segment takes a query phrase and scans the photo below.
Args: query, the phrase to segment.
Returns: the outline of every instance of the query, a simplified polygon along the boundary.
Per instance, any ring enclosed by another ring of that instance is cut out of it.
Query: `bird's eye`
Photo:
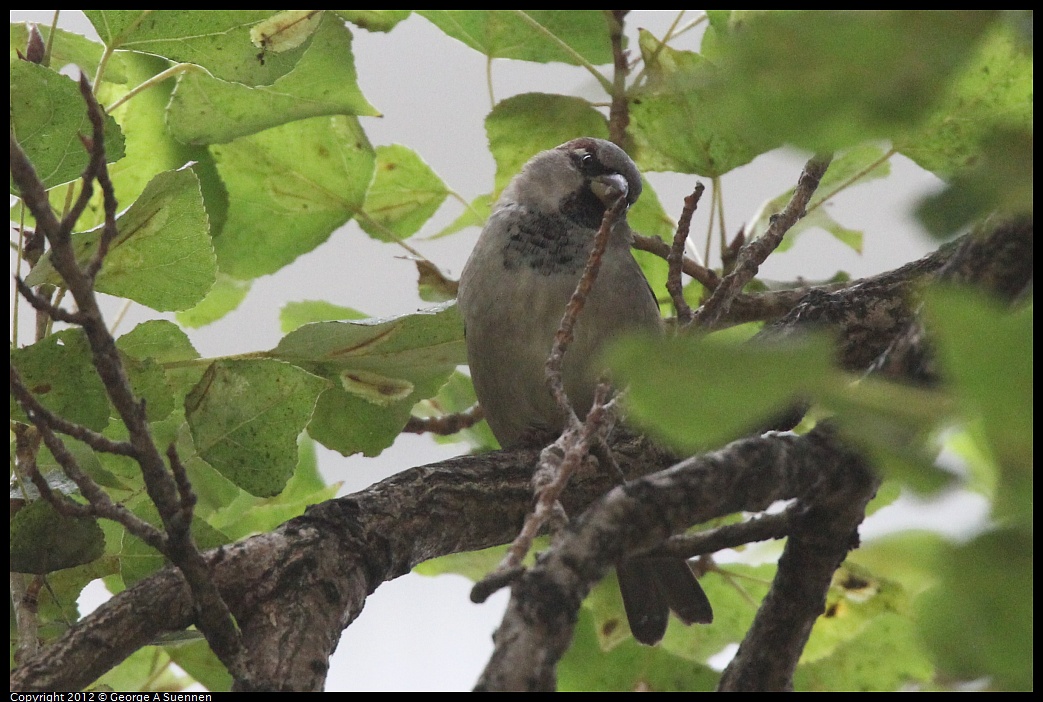
[[[588,173],[595,167],[596,161],[594,156],[590,152],[581,151],[578,155],[578,160],[580,168],[583,172]]]

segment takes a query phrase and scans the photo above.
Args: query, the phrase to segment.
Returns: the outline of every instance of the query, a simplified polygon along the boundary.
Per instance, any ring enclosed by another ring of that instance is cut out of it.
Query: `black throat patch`
[[[504,269],[511,270],[528,267],[544,275],[581,271],[585,265],[593,244],[595,230],[580,225],[574,220],[561,214],[547,215],[528,211],[523,216],[511,217],[507,228],[508,238],[503,250]]]

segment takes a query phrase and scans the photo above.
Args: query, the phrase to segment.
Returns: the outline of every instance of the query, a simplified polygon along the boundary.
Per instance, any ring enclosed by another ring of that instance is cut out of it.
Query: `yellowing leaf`
[[[251,40],[254,45],[264,50],[279,53],[293,49],[304,43],[316,30],[322,18],[322,10],[288,10],[279,13],[251,28],[250,33]]]

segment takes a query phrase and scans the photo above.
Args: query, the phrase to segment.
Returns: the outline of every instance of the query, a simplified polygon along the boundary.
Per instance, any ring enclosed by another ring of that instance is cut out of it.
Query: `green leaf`
[[[848,229],[836,222],[823,206],[830,198],[852,186],[883,178],[890,174],[889,153],[878,146],[866,144],[854,147],[837,156],[832,160],[815,193],[806,208],[808,214],[789,230],[778,250],[784,251],[792,247],[799,235],[812,228],[822,228],[840,241],[861,254],[864,234],[861,230]],[[766,231],[771,217],[781,211],[793,196],[794,188],[790,189],[766,202],[760,207],[746,231],[748,240],[758,237]]]
[[[167,417],[175,409],[174,397],[162,367],[152,359],[139,359],[125,354],[121,356],[123,365],[135,397],[145,402],[146,415],[149,421],[158,421]]]
[[[417,565],[412,572],[430,577],[446,574],[456,574],[467,578],[473,582],[477,582],[494,570],[500,563],[507,552],[507,545],[501,545],[475,551],[456,553],[428,560]]]
[[[716,70],[704,57],[692,52],[675,50],[661,43],[645,30],[640,31],[640,44],[649,81],[630,95],[631,132],[635,144],[637,164],[644,170],[693,173],[709,177],[717,177],[751,161],[754,157],[774,147],[776,143],[758,143],[750,138],[756,134],[741,129],[733,120],[725,119],[705,107],[716,97],[702,87],[709,82],[707,76]]]
[[[863,544],[857,550],[850,552],[848,561],[877,573],[886,573],[889,579],[899,584],[905,591],[914,610],[916,604],[913,599],[938,583],[938,565],[944,563],[948,556],[951,546],[944,537],[934,532],[906,530],[888,535]]]
[[[946,179],[974,164],[978,157],[982,140],[990,137],[997,130],[1031,133],[1033,125],[1033,58],[1029,49],[1019,46],[1009,24],[993,23],[989,32],[976,48],[974,55],[951,82],[940,105],[922,124],[895,139],[895,148],[924,168]]]
[[[117,341],[118,348],[130,356],[141,359],[149,358],[163,364],[195,359],[200,357],[188,337],[177,325],[165,320],[150,320],[137,325],[134,329],[121,336]]]
[[[914,684],[926,684],[933,680],[935,673],[934,665],[925,653],[912,622],[903,616],[885,613],[871,619],[858,635],[840,644],[830,656],[813,662],[802,659],[794,676],[794,689],[801,691],[834,691],[838,690],[884,692],[898,691]]]
[[[227,692],[231,690],[233,679],[224,664],[222,664],[205,640],[198,640],[189,642],[164,646],[165,652],[169,655],[172,662],[189,674],[192,678],[211,692]]]
[[[50,642],[64,634],[80,617],[77,601],[84,587],[93,580],[111,575],[119,570],[117,559],[104,555],[83,565],[52,572],[46,576],[46,586],[41,588],[38,594],[38,607],[35,612],[39,624],[38,634],[42,642]]]
[[[412,413],[419,417],[433,417],[462,412],[474,406],[477,400],[470,377],[458,370],[453,372],[447,381],[435,396],[421,401],[413,408]],[[455,443],[463,439],[470,443],[477,453],[499,449],[499,445],[488,426],[487,422],[482,421],[471,427],[449,436],[434,436],[437,443]]]
[[[335,13],[342,18],[362,28],[372,32],[388,32],[411,14],[412,10],[336,10]]]
[[[953,176],[947,188],[941,192],[924,199],[917,208],[917,214],[927,229],[937,237],[949,237],[961,229],[994,213],[1006,216],[1031,216],[1034,204],[1033,193],[1033,134],[1030,128],[1020,132],[1000,130],[982,139],[972,165]]]
[[[167,320],[152,320],[143,323],[117,340],[117,346],[129,356],[146,362],[160,364],[164,373],[167,390],[173,393],[178,410],[173,419],[179,427],[184,397],[196,385],[205,369],[205,363],[191,363],[200,357],[183,330]],[[193,450],[183,452],[182,456],[192,456]],[[153,432],[158,428],[153,422]],[[149,404],[150,418],[153,413]]]
[[[809,663],[822,660],[834,655],[838,649],[858,638],[878,617],[905,610],[909,605],[909,599],[901,586],[878,576],[865,568],[853,563],[845,563],[835,572],[826,600],[826,609],[817,621],[801,657],[801,663]]]
[[[705,449],[725,442],[761,425],[798,398],[819,394],[835,382],[831,364],[830,344],[822,338],[799,344],[776,346],[738,345],[716,341],[712,336],[700,342],[692,338],[625,338],[611,346],[607,356],[612,372],[631,386],[626,401],[632,418],[651,433],[687,450]]]
[[[102,40],[109,48],[158,55],[176,63],[191,63],[201,66],[221,80],[238,82],[248,86],[270,85],[293,68],[310,44],[306,43],[296,49],[281,53],[262,53],[251,41],[251,28],[277,14],[270,10],[199,10],[188,12],[177,10],[87,10],[83,12],[94,26]]]
[[[486,119],[486,129],[491,150],[497,165],[495,188],[497,195],[529,159],[538,152],[555,147],[572,139],[584,136],[608,138],[608,126],[604,116],[585,100],[572,97],[534,93],[527,93],[509,98],[498,103]]]
[[[96,74],[103,50],[102,45],[82,35],[59,28],[55,30],[53,41],[51,41],[51,27],[36,25],[45,43],[51,42],[49,67],[58,71],[70,64],[79,67],[86,75],[91,76]],[[25,54],[28,38],[28,22],[10,24],[10,53],[12,61],[17,58],[16,49]],[[108,56],[105,73],[105,81],[120,83],[127,79],[124,69],[122,56],[118,54]]]
[[[200,301],[213,285],[216,274],[215,258],[198,179],[191,168],[157,174],[134,204],[115,221],[119,233],[111,243],[103,266],[96,280],[96,289],[101,292],[131,299],[160,311],[186,309]],[[101,229],[74,235],[73,242],[77,260],[83,265],[94,255],[101,237]],[[26,279],[27,285],[58,284],[60,280],[50,261],[50,257],[45,255]]]
[[[970,542],[952,549],[939,564],[943,578],[937,587],[923,597],[917,610],[921,635],[933,652],[942,672],[959,679],[988,678],[993,689],[1029,692],[1033,687],[1033,541],[1031,533],[1014,529],[999,529],[982,535]]]
[[[594,65],[611,63],[612,59],[608,22],[602,11],[592,10],[511,10],[422,10],[417,12],[451,37],[492,58],[505,58],[541,62],[561,62],[579,65],[582,59]]]
[[[399,370],[411,377],[424,373],[425,368],[451,368],[466,362],[462,322],[454,304],[448,303],[437,307],[394,318],[308,324],[286,335],[267,356],[314,370],[319,375],[335,379],[344,370],[368,370],[376,372]]]
[[[412,406],[419,400],[434,395],[457,366],[466,362],[462,322],[454,304],[448,303],[435,308],[395,318],[307,324],[287,335],[267,356],[292,363],[329,380],[334,384],[319,399],[308,433],[328,447],[347,455],[360,451],[373,456],[390,444],[407,420]]]
[[[109,422],[109,405],[105,389],[91,361],[92,356],[86,336],[79,328],[64,330],[51,335],[30,346],[10,351],[10,363],[21,375],[24,384],[42,405],[63,418],[97,431],[102,430]],[[11,418],[24,422],[28,421],[11,395]]]
[[[406,238],[416,233],[439,208],[449,192],[446,186],[433,170],[413,151],[407,147],[397,144],[377,147],[375,176],[367,194],[363,208],[364,212],[358,219],[360,225],[371,237],[383,241],[393,241]]]
[[[729,32],[719,35],[717,63],[720,69],[703,87],[715,100],[706,107],[715,113],[711,120],[729,121],[759,141],[789,142],[816,152],[830,151],[872,139],[893,137],[931,114],[943,100],[950,81],[977,50],[978,43],[998,15],[990,11],[923,11],[895,10],[866,12],[778,12],[746,14]]]
[[[331,499],[335,496],[340,484],[326,485],[318,471],[316,457],[315,442],[303,432],[298,439],[298,463],[293,475],[282,492],[275,497],[259,498],[239,490],[235,499],[218,511],[209,521],[216,527],[233,538],[244,538],[252,534],[268,532],[283,523],[304,513],[308,506]]]
[[[218,271],[215,283],[204,299],[191,308],[178,312],[176,316],[178,323],[188,328],[198,328],[212,323],[220,319],[237,308],[249,291],[252,285],[252,281],[243,281]]]
[[[823,403],[834,412],[838,424],[846,429],[848,438],[868,452],[881,472],[920,493],[935,492],[951,484],[952,475],[938,466],[935,461],[938,451],[934,434],[953,419],[954,407],[950,397],[942,392],[893,383],[873,377],[867,377],[849,385],[843,383],[826,390],[822,396]]]
[[[648,181],[642,178],[643,187],[639,199],[627,212],[627,220],[634,231],[647,236],[655,236],[671,242],[676,229],[676,222],[669,216],[661,203],[657,194]],[[680,215],[680,206],[678,211]]]
[[[115,490],[127,490],[131,488],[131,484],[106,469],[98,458],[105,454],[97,454],[87,445],[71,437],[63,436],[62,440],[66,449],[72,456],[82,471],[101,486]],[[53,490],[68,495],[79,493],[79,488],[65,473],[63,469],[46,445],[41,445],[36,461],[39,471]],[[33,483],[27,482],[22,485],[32,498],[39,494]],[[16,494],[21,495],[20,491],[16,492],[12,488],[12,497]]]
[[[89,160],[89,156],[80,136],[91,137],[93,129],[87,116],[85,103],[76,82],[43,66],[16,59],[10,63],[10,120],[11,133],[28,157],[45,188],[49,189],[80,177]],[[124,154],[124,139],[117,124],[111,116],[105,116],[105,136],[106,162],[118,161]],[[12,176],[10,183],[10,194],[19,195]]]
[[[453,234],[470,227],[482,227],[491,212],[492,194],[484,194],[476,197],[453,222],[443,229],[429,238],[436,239]]]
[[[219,233],[225,221],[228,196],[219,178],[211,155],[205,148],[188,146],[173,138],[167,124],[167,108],[175,82],[168,80],[149,87],[118,107],[113,113],[125,134],[127,155],[109,170],[120,203],[129,203],[138,198],[155,176],[164,171],[179,169],[189,162],[195,162],[192,169],[200,180],[200,187],[209,219],[212,234]],[[155,56],[130,53],[123,56],[128,76],[128,86],[114,86],[107,82],[103,83],[98,98],[110,105],[125,97],[130,89],[147,81],[170,66],[168,62]],[[92,220],[85,213],[78,226],[82,229],[104,222],[104,213],[98,192],[91,206]]]
[[[16,512],[11,520],[10,555],[10,568],[12,572],[43,574],[88,563],[100,557],[104,553],[105,542],[103,534],[95,519],[62,516],[45,500],[37,500],[26,505]]]
[[[280,326],[283,333],[288,333],[306,324],[315,322],[357,319],[362,319],[368,316],[354,309],[337,305],[323,301],[301,301],[299,302],[288,302],[280,312]]]
[[[1012,516],[1025,523],[1032,519],[1033,451],[1033,315],[1031,306],[1012,313],[972,292],[955,290],[932,290],[928,296],[928,314],[932,329],[936,330],[940,359],[967,417],[981,420],[991,454],[997,458],[1001,473],[995,506],[999,514]]]
[[[124,362],[131,380],[135,395],[146,400],[146,409],[151,422],[165,418],[174,408],[174,396],[171,385],[179,387],[178,400],[182,398],[187,391],[180,379],[190,377],[193,383],[198,380],[198,374],[181,370],[167,371],[163,365],[196,359],[198,355],[185,333],[175,325],[165,320],[152,320],[140,324],[117,340],[117,348],[123,352]]]
[[[642,235],[655,236],[666,241],[672,241],[677,225],[667,214],[659,200],[657,194],[647,180],[643,179],[643,186],[639,200],[628,211],[627,220],[633,230]],[[669,266],[665,259],[645,251],[634,249],[631,252],[641,268],[653,292],[659,300],[665,300],[669,298],[666,288]]]
[[[358,86],[351,46],[352,35],[342,22],[326,16],[297,64],[270,84],[252,86],[233,79],[223,80],[202,71],[191,71],[180,76],[169,105],[168,123],[174,138],[188,144],[222,143],[292,121],[324,115],[379,115],[362,94]]]
[[[662,646],[650,647],[642,646],[631,638],[606,653],[600,648],[593,621],[585,608],[580,610],[579,620],[576,624],[571,647],[558,664],[558,689],[564,691],[621,691],[632,692],[636,690],[658,691],[711,691],[716,687],[720,674],[704,665],[696,665],[673,654]]]
[[[217,174],[212,157],[205,148],[187,146],[171,138],[165,122],[165,113],[173,85],[173,81],[164,81],[138,93],[134,98],[111,110],[110,115],[116,119],[125,141],[125,155],[108,168],[118,202],[123,206],[136,200],[155,176],[164,171],[179,169],[189,162],[194,162],[193,170],[199,178],[212,233],[218,233],[223,225],[227,208],[227,193]],[[131,88],[148,80],[170,65],[159,57],[129,53],[121,56],[125,84],[116,84],[103,79],[96,92],[101,105],[112,105],[126,96]],[[104,223],[103,197],[99,188],[94,187],[94,195],[76,223],[76,230],[84,231]],[[49,194],[52,206],[57,212],[65,209],[69,188],[55,188]],[[78,197],[82,184],[78,181],[69,184],[74,197]]]
[[[231,199],[225,229],[214,241],[221,270],[235,277],[246,279],[274,272],[325,241],[335,229],[349,220],[362,206],[374,170],[374,152],[356,118],[346,116],[312,118],[277,127],[221,145],[210,146]]]
[[[376,456],[393,443],[408,419],[411,403],[403,401],[385,406],[376,404],[360,394],[349,392],[339,387],[331,387],[320,395],[316,404],[312,419],[308,426],[308,433],[323,445],[346,456],[358,453],[371,457]]]
[[[128,587],[170,563],[163,555],[129,532],[125,532],[120,542],[120,573],[124,582]],[[194,518],[190,528],[191,534],[197,547],[203,551],[230,543],[231,539],[201,519]],[[139,493],[124,503],[134,514],[158,529],[163,529],[161,518],[155,505],[147,495]]]
[[[279,494],[292,474],[297,463],[297,438],[310,418],[316,398],[326,385],[324,381],[295,366],[266,359],[251,360],[220,360],[213,363],[186,399],[186,414],[199,455],[235,484],[254,495],[267,496]]]
[[[170,665],[169,658],[161,648],[147,646],[137,650],[125,659],[117,666],[109,670],[92,684],[92,690],[162,690],[167,691],[184,689],[190,682],[185,676],[176,674],[174,667]]]

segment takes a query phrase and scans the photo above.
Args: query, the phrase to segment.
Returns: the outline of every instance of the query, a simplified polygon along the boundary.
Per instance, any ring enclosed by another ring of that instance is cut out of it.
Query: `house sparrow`
[[[607,207],[623,194],[629,206],[637,200],[642,188],[640,174],[628,154],[610,142],[586,136],[534,156],[502,192],[461,275],[457,303],[464,321],[469,363],[475,391],[494,435],[504,448],[550,441],[563,429],[564,420],[548,388],[543,370],[566,306],[582,274]],[[624,217],[617,222],[608,241],[597,279],[576,322],[574,338],[564,357],[561,380],[574,409],[582,418],[590,408],[601,368],[592,366],[604,342],[626,331],[663,332],[657,301],[630,250],[631,232]],[[638,558],[621,563],[616,569],[631,630],[640,642],[653,645],[663,637],[670,608],[686,623],[712,621],[712,608],[685,561],[677,558]]]

